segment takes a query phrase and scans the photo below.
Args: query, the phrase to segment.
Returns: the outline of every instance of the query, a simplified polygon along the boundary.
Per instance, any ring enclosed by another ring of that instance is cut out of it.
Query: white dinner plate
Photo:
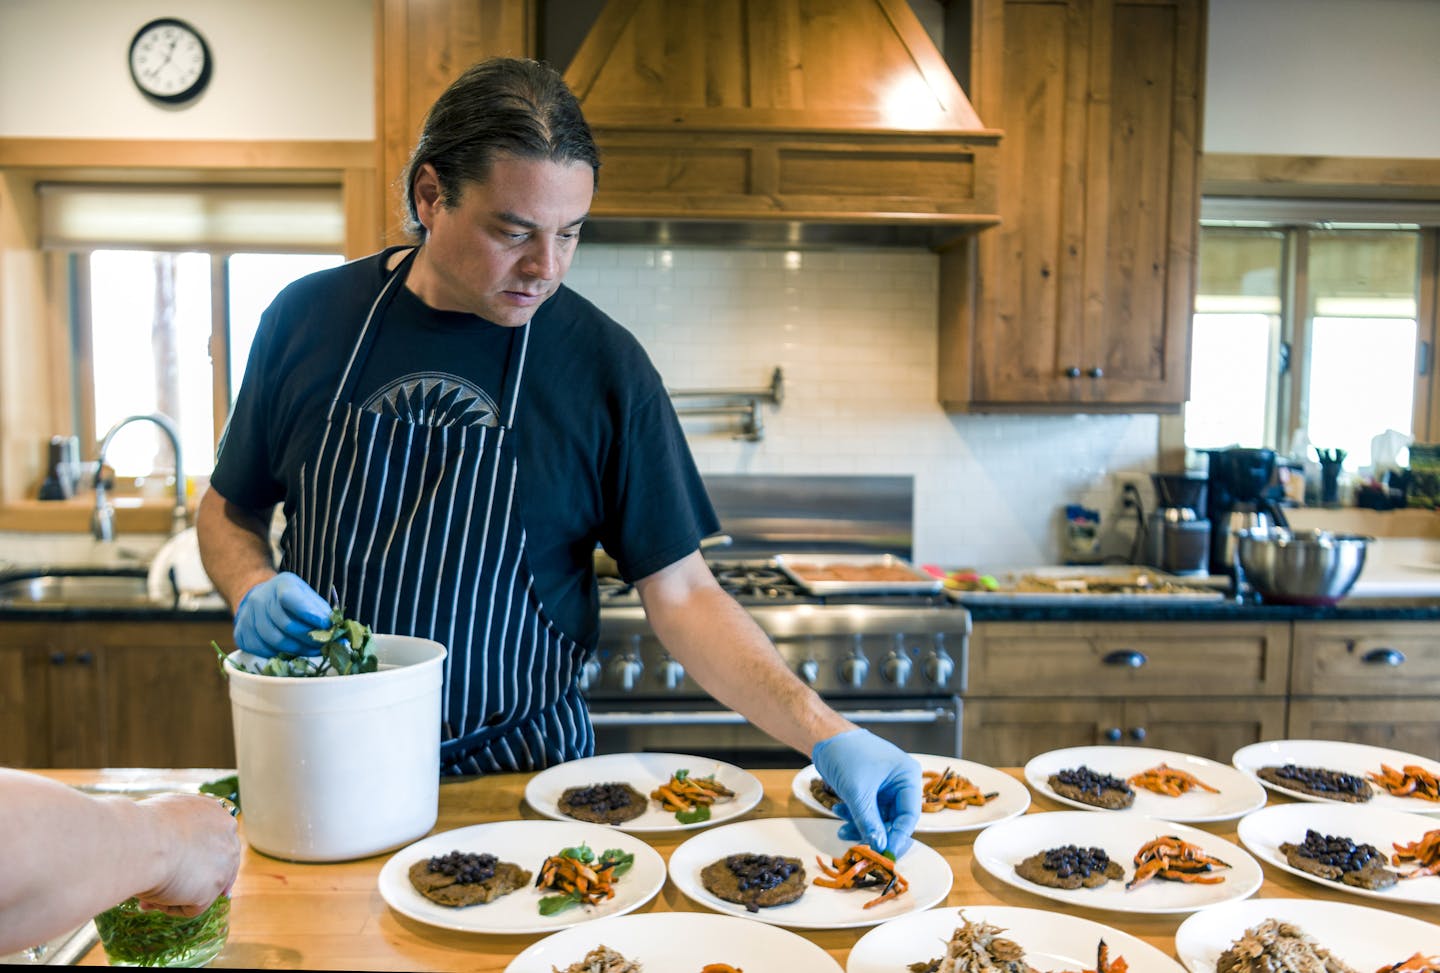
[[[1055,750],[1036,756],[1025,765],[1024,775],[1031,788],[1055,801],[1086,810],[1099,811],[1107,810],[1062,796],[1053,790],[1047,780],[1052,774],[1084,765],[1095,771],[1112,775],[1122,780],[1163,763],[1191,774],[1204,783],[1219,790],[1218,794],[1196,788],[1174,798],[1134,786],[1135,800],[1131,807],[1117,812],[1181,822],[1211,822],[1235,819],[1266,804],[1266,793],[1255,778],[1234,768],[1199,756],[1157,749],[1122,746],[1089,746]]]
[[[1095,970],[1099,942],[1103,939],[1109,947],[1109,960],[1125,958],[1130,973],[1182,973],[1181,966],[1158,949],[1122,931],[1083,918],[1045,910],[999,906],[942,907],[895,919],[867,932],[851,949],[845,973],[898,973],[910,963],[927,961],[942,956],[947,942],[963,918],[973,922],[987,922],[1005,930],[1004,935],[1025,949],[1024,961],[1035,970]]]
[[[591,949],[603,944],[642,966],[645,971],[688,973],[710,963],[726,963],[750,973],[840,973],[840,965],[818,946],[787,930],[730,916],[705,913],[650,912],[603,919],[551,935],[524,950],[506,968],[505,973],[551,973],[580,961]]]
[[[1290,866],[1279,846],[1285,842],[1302,843],[1309,828],[1328,836],[1345,837],[1357,844],[1370,843],[1387,858],[1387,867],[1403,874],[1410,866],[1389,866],[1388,860],[1394,853],[1394,843],[1406,844],[1419,840],[1427,832],[1440,826],[1433,818],[1356,805],[1277,804],[1245,816],[1238,824],[1237,835],[1247,848],[1267,863],[1328,888],[1382,900],[1412,902],[1433,905],[1440,904],[1440,878],[1433,875],[1401,880],[1387,889],[1369,890],[1327,880]]]
[[[1232,757],[1234,766],[1259,780],[1258,771],[1263,767],[1290,764],[1341,771],[1366,779],[1366,773],[1380,774],[1382,762],[1399,771],[1406,764],[1420,765],[1430,773],[1440,775],[1440,762],[1411,753],[1356,743],[1321,740],[1277,740],[1251,744],[1236,751]],[[1413,813],[1440,814],[1440,804],[1420,798],[1394,796],[1371,781],[1373,796],[1364,806]],[[1350,804],[1341,800],[1314,796],[1275,785],[1262,780],[1262,784],[1275,793],[1303,801],[1322,803]]]
[[[1264,878],[1259,865],[1240,847],[1210,833],[1191,827],[1159,819],[1072,811],[1026,815],[985,829],[976,837],[973,852],[976,861],[989,873],[1011,886],[1071,905],[1131,913],[1184,913],[1249,896],[1259,888]],[[1124,868],[1125,876],[1098,888],[1058,889],[1031,882],[1018,874],[1014,868],[1032,854],[1071,844],[1084,847],[1099,847]],[[1207,885],[1153,879],[1127,891],[1124,886],[1134,873],[1134,855],[1146,842],[1170,834],[1199,847],[1208,855],[1225,861],[1232,867],[1220,871],[1223,882]]]
[[[1247,930],[1271,918],[1292,923],[1356,971],[1374,971],[1401,961],[1418,952],[1428,955],[1440,952],[1440,926],[1399,914],[1342,902],[1304,899],[1251,899],[1202,910],[1183,921],[1175,936],[1176,952],[1190,973],[1215,973],[1217,960]]]
[[[624,831],[651,832],[692,830],[735,819],[751,810],[763,797],[763,787],[756,777],[736,766],[705,757],[668,753],[625,753],[590,757],[559,764],[540,772],[527,783],[524,794],[527,803],[542,815],[561,821],[577,820],[559,810],[558,802],[567,788],[614,782],[628,783],[647,798],[658,787],[668,782],[676,771],[687,770],[695,777],[715,776],[718,782],[735,792],[735,798],[711,805],[711,817],[705,821],[686,824],[678,821],[674,812],[662,810],[658,801],[650,799],[646,811],[634,819],[614,826]]]
[[[664,883],[666,866],[658,853],[638,838],[605,826],[580,822],[506,821],[465,827],[428,836],[395,853],[379,871],[379,890],[386,903],[403,915],[426,924],[452,930],[496,934],[529,934],[553,932],[595,919],[628,913],[652,899]],[[488,903],[456,908],[441,905],[422,896],[409,882],[408,871],[414,862],[454,851],[489,853],[531,872],[533,883]],[[613,847],[635,856],[633,865],[615,881],[615,896],[596,906],[576,906],[549,916],[539,914],[539,899],[554,893],[535,888],[533,879],[547,857],[584,843],[598,855]]]
[[[700,833],[677,847],[669,859],[669,877],[691,901],[719,912],[781,926],[812,929],[836,929],[869,926],[930,907],[948,895],[954,876],[948,863],[938,852],[916,841],[897,862],[898,872],[910,884],[906,893],[868,909],[863,907],[878,895],[877,889],[832,889],[814,885],[813,880],[821,875],[816,856],[823,856],[826,862],[843,855],[852,844],[839,838],[832,820],[815,818],[768,818],[732,823]],[[804,864],[806,892],[794,902],[749,913],[743,905],[722,900],[703,888],[701,870],[727,855],[741,853],[796,857]]]
[[[942,773],[947,769],[968,779],[987,794],[996,792],[997,796],[981,806],[967,807],[960,810],[947,809],[931,813],[923,813],[915,829],[917,833],[959,832],[980,829],[1023,814],[1031,803],[1029,792],[1021,783],[1009,775],[982,764],[941,755],[911,754],[921,766],[922,772]],[[812,763],[799,771],[792,780],[792,794],[809,808],[823,815],[838,817],[814,797],[810,789],[812,782],[820,777],[818,771]]]

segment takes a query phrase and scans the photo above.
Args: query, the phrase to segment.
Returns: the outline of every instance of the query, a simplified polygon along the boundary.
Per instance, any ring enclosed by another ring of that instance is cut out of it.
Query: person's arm
[[[234,883],[242,851],[234,820],[216,799],[193,795],[166,795],[138,802],[124,797],[94,797],[35,774],[0,768],[0,947],[2,955],[45,942],[132,896],[176,914],[197,915]]]
[[[311,631],[329,627],[330,605],[293,572],[276,573],[269,540],[269,511],[253,511],[228,501],[212,485],[201,498],[197,510],[196,531],[203,566],[218,591],[234,609],[236,646],[250,654],[269,657],[281,651],[292,654],[318,654],[320,645],[308,636]]]
[[[892,744],[844,719],[792,673],[763,630],[732,597],[721,589],[698,551],[635,583],[651,626],[664,646],[708,693],[774,738],[811,757],[824,778],[842,798],[835,810],[846,822],[839,833],[847,840],[867,842],[876,850],[904,854],[921,812],[921,778],[918,762]]]

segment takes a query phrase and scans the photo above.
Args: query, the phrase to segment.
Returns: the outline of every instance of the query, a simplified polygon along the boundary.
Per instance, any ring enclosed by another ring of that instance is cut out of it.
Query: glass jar
[[[170,915],[158,910],[142,910],[137,899],[131,898],[95,917],[95,925],[111,966],[198,967],[206,965],[221,952],[228,938],[229,895],[221,895],[202,914],[192,917]]]

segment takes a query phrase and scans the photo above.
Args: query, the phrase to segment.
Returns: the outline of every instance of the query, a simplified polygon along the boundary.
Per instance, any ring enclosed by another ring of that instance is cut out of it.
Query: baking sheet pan
[[[775,556],[777,568],[809,594],[820,595],[863,594],[919,594],[938,593],[943,588],[941,579],[931,577],[905,560],[889,554],[843,554],[798,552]],[[805,577],[803,569],[808,565],[824,568],[850,567],[898,569],[910,575],[911,579],[843,580],[823,580]]]
[[[1095,566],[1046,566],[997,572],[994,576],[999,584],[999,590],[968,591],[947,589],[948,598],[962,603],[977,604],[1073,605],[1094,604],[1216,603],[1225,599],[1226,578],[1193,578],[1176,576],[1150,568],[1132,565],[1099,565]],[[1059,585],[1062,590],[1017,590],[1026,579]],[[1150,590],[1122,591],[1104,590],[1108,585],[1143,584],[1147,581]]]

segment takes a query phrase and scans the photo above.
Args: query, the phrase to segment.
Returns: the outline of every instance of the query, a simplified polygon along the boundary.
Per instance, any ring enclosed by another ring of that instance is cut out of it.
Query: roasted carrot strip
[[[1179,796],[1192,789],[1197,788],[1213,793],[1219,793],[1218,789],[1209,786],[1188,772],[1161,764],[1133,775],[1126,780],[1128,784],[1168,796]]]
[[[1410,796],[1426,800],[1440,802],[1440,778],[1418,765],[1405,765],[1401,770],[1382,763],[1380,774],[1367,772],[1365,777],[1394,796]]]
[[[881,894],[862,906],[867,909],[883,901],[897,897],[908,890],[908,882],[898,874],[894,862],[865,845],[853,845],[842,857],[826,862],[823,857],[817,855],[817,863],[823,875],[813,880],[813,884],[833,888],[858,888],[883,886]]]

